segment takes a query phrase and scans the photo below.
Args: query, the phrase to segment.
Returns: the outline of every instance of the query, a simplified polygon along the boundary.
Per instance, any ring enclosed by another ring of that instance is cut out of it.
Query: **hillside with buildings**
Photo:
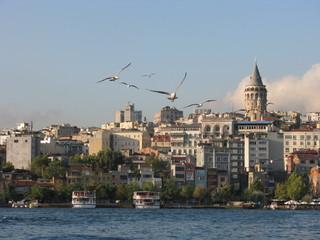
[[[88,189],[97,191],[97,200],[111,203],[117,200],[130,203],[133,191],[141,189],[159,191],[163,202],[170,205],[179,202],[188,203],[225,203],[232,200],[255,201],[259,202],[276,197],[295,200],[320,198],[320,123],[319,112],[303,114],[296,112],[268,112],[268,107],[267,88],[263,83],[256,63],[253,72],[244,93],[245,103],[244,109],[232,112],[216,113],[208,109],[198,108],[190,115],[184,116],[182,111],[166,105],[156,114],[153,122],[148,122],[143,117],[142,111],[135,110],[134,104],[130,103],[122,110],[116,112],[114,122],[103,123],[100,127],[82,128],[68,124],[58,125],[54,124],[39,130],[33,129],[32,124],[22,123],[11,129],[0,129],[0,202],[5,203],[12,199],[17,200],[28,197],[49,203],[70,201],[72,190]],[[289,187],[295,176],[297,188]]]

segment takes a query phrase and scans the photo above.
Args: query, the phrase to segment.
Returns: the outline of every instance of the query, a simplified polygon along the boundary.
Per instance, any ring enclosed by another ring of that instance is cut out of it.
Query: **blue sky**
[[[13,127],[16,122],[33,120],[37,127],[42,127],[52,123],[70,123],[82,126],[98,126],[102,123],[113,120],[115,111],[122,108],[128,101],[133,102],[151,121],[155,112],[165,105],[180,107],[208,98],[223,99],[227,92],[235,89],[240,81],[251,72],[254,58],[257,58],[261,74],[268,79],[276,79],[286,75],[301,75],[314,64],[319,63],[320,21],[320,1],[271,0],[267,1],[172,1],[125,0],[101,1],[32,1],[24,1],[0,0],[0,80],[1,84],[0,105],[0,127]],[[188,71],[188,77],[178,93],[179,99],[173,105],[163,96],[141,90],[129,89],[118,84],[107,82],[100,84],[94,84],[98,80],[117,71],[130,61],[133,65],[123,73],[122,80],[135,84],[142,87],[169,91],[174,89],[183,76],[184,72]],[[141,78],[141,74],[155,71],[157,75],[150,79]],[[219,105],[218,110],[231,110],[231,104]]]

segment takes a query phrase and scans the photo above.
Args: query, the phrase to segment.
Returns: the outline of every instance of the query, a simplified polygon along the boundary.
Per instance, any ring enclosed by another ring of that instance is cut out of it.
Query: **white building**
[[[157,128],[155,131],[155,135],[160,135],[164,136],[166,135],[170,136],[171,147],[170,151],[172,155],[189,155],[195,157],[196,157],[197,149],[197,145],[201,138],[201,125],[199,124],[191,124],[189,125],[185,124],[181,124],[183,125],[166,126]]]
[[[220,139],[228,137],[234,134],[234,125],[235,121],[231,119],[227,118],[223,118],[214,116],[213,117],[207,116],[206,117],[202,119],[201,129],[202,131],[202,135],[204,139]]]
[[[258,121],[250,122],[244,121],[246,122],[238,122],[238,129],[239,133],[243,135],[244,141],[244,166],[247,172],[253,169],[257,166],[263,170],[270,170],[279,171],[284,170],[283,149],[283,137],[281,133],[277,132],[274,126],[272,121]]]

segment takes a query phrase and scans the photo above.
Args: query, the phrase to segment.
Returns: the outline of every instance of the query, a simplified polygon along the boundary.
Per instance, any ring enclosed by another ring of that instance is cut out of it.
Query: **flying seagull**
[[[157,73],[146,73],[148,74],[143,74],[142,77],[146,77],[150,78]]]
[[[124,82],[120,82],[120,84],[122,84],[128,87],[128,88],[132,87],[138,89],[140,88],[135,85]]]
[[[181,86],[185,80],[187,75],[187,73],[186,71],[182,80],[179,84],[174,92],[170,93],[170,92],[161,91],[149,89],[146,90],[153,92],[167,95],[170,96],[167,98],[173,102],[174,102],[174,100],[178,98],[176,95],[176,93]]]
[[[190,104],[184,107],[185,108],[191,107],[192,106],[196,106],[198,108],[202,107],[205,103],[216,101],[217,100],[209,99],[201,103],[196,103]]]
[[[118,73],[113,75],[109,77],[107,77],[101,80],[97,81],[97,83],[99,83],[107,80],[111,81],[115,81],[119,79],[120,77],[120,73],[130,66],[131,64],[131,62],[129,63],[121,69]]]

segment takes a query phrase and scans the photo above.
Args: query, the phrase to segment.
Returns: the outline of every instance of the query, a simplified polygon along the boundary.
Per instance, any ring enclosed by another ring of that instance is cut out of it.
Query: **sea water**
[[[58,208],[20,209],[0,208],[0,239],[44,239],[53,240],[66,239],[70,240],[81,239],[104,239],[108,240],[147,239],[301,239],[305,240],[312,239],[318,239],[320,235],[320,211],[276,210],[214,209],[112,209],[66,209]]]

